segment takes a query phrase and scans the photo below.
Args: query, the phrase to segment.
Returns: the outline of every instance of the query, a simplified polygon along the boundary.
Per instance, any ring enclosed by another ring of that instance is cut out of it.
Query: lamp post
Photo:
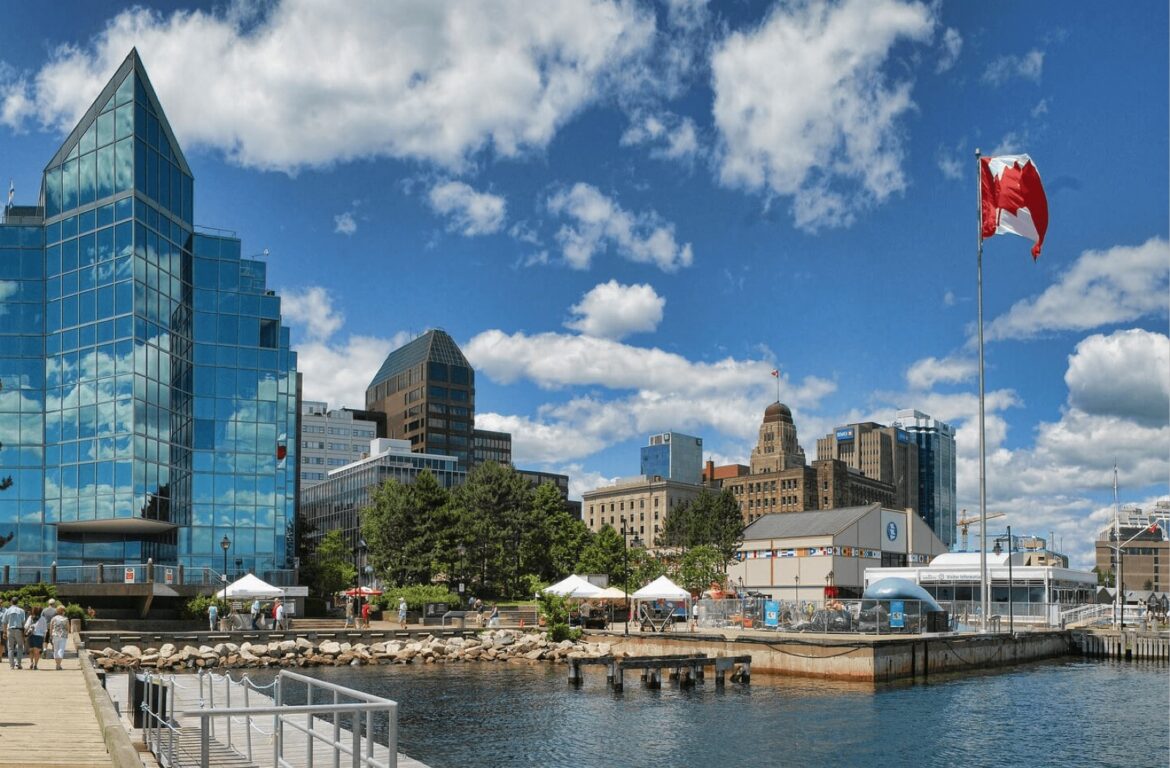
[[[223,599],[223,616],[226,617],[227,611],[227,597],[228,575],[228,554],[231,544],[229,537],[225,534],[220,543],[223,553],[224,560],[223,575],[224,586]]]
[[[355,626],[359,625],[360,621],[362,602],[362,594],[361,590],[362,584],[362,564],[367,546],[364,538],[359,538],[357,545],[353,550],[354,557],[356,596],[354,615],[355,615]]]
[[[1125,602],[1123,588],[1123,571],[1122,564],[1123,548],[1143,534],[1153,533],[1159,529],[1159,524],[1156,522],[1144,527],[1128,539],[1116,546],[1117,575],[1116,586],[1119,604],[1119,628],[1124,630],[1124,612]],[[1120,525],[1117,526],[1118,534],[1117,539],[1120,539]]]
[[[1012,558],[1012,554],[1014,551],[1014,544],[1011,532],[1011,525],[1007,526],[1008,549],[1009,592],[1008,590],[1009,623],[1009,633],[1014,635],[1014,584]]]
[[[623,591],[626,595],[624,613],[624,626],[623,635],[628,636],[628,621],[630,609],[629,604],[628,579],[629,579],[628,568],[628,546],[626,536],[626,520],[623,514],[621,518],[621,531],[623,547]]]
[[[800,610],[799,591],[800,579],[799,575],[794,575],[795,589],[795,594],[796,612],[799,614]]]

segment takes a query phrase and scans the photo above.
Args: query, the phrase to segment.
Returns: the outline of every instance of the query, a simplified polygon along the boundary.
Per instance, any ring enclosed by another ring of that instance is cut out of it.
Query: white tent
[[[622,589],[615,587],[607,587],[594,597],[595,599],[606,600],[624,600],[628,598],[628,595]]]
[[[594,598],[599,596],[603,590],[580,576],[572,575],[565,579],[542,590],[542,592],[566,597],[581,598]]]
[[[664,575],[633,593],[632,598],[636,600],[690,600],[690,593],[677,585]]]
[[[252,574],[247,574],[216,593],[216,597],[220,599],[241,599],[256,598],[269,599],[283,596],[284,590],[269,584]]]

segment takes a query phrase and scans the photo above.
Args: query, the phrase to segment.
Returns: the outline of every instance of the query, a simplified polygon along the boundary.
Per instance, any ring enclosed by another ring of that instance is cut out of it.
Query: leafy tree
[[[733,494],[727,488],[716,495],[704,487],[695,499],[679,504],[667,512],[658,541],[658,546],[675,548],[684,552],[689,548],[710,545],[719,551],[724,568],[734,556],[742,541],[743,526],[741,513]]]
[[[353,555],[340,530],[332,530],[319,540],[315,552],[315,572],[316,580],[314,585],[320,594],[327,596],[335,594],[351,586],[354,582],[357,572],[353,562]]]
[[[678,576],[681,586],[693,594],[701,593],[712,581],[723,583],[725,572],[725,567],[722,554],[717,548],[711,545],[702,545],[688,550],[682,556],[679,562]]]
[[[450,501],[450,493],[440,485],[429,470],[423,470],[409,486],[391,478],[373,491],[370,504],[361,511],[361,533],[367,545],[367,558],[371,566],[389,582],[396,585],[429,584],[434,573],[434,555],[444,529],[450,527],[444,512]]]
[[[453,492],[452,499],[466,543],[466,555],[477,574],[480,591],[500,595],[520,594],[524,587],[522,576],[525,571],[520,545],[526,513],[530,506],[533,492],[529,482],[511,467],[488,462],[472,470],[464,484]]]
[[[594,574],[608,574],[611,584],[626,586],[630,583],[629,572],[626,566],[628,552],[623,546],[622,536],[611,526],[606,524],[594,535],[585,547],[575,570],[579,573]]]
[[[662,576],[667,574],[668,570],[666,561],[654,556],[646,549],[639,547],[629,549],[630,581],[629,587],[632,591],[649,583]]]

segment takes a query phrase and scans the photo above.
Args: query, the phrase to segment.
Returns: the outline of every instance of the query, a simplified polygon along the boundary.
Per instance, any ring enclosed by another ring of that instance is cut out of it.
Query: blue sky
[[[477,426],[512,431],[516,464],[569,473],[574,494],[638,471],[638,449],[648,434],[671,429],[701,436],[715,462],[746,462],[765,406],[776,397],[775,367],[806,453],[838,423],[892,420],[898,408],[917,408],[958,427],[960,507],[978,510],[975,152],[1032,155],[1047,188],[1051,218],[1042,256],[1033,264],[1027,239],[1001,235],[986,241],[984,255],[989,510],[1002,510],[1015,531],[1049,535],[1081,565],[1091,564],[1092,537],[1112,516],[1113,465],[1118,464],[1121,502],[1148,505],[1166,496],[1170,469],[1170,247],[1168,243],[1168,24],[1166,4],[904,2],[876,0],[828,3],[562,2],[420,2],[332,3],[292,0],[280,3],[106,5],[75,1],[49,13],[31,3],[9,6],[0,25],[0,177],[14,181],[17,202],[34,202],[44,164],[132,46],[137,46],[196,177],[196,221],[238,233],[248,255],[268,250],[269,282],[283,294],[309,398],[355,406],[387,351],[432,326],[450,332],[477,368]]]

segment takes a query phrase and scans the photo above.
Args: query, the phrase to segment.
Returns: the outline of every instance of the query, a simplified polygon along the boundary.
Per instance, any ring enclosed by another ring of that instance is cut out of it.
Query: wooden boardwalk
[[[242,718],[233,718],[229,736],[225,718],[216,718],[211,741],[216,757],[210,763],[217,768],[247,768],[273,765],[273,718],[269,716],[254,718],[250,736],[252,761],[247,761],[249,733]],[[290,765],[311,768],[315,765],[332,764],[332,760],[326,761],[322,742],[317,742],[312,753],[308,745],[309,737],[297,729],[286,725],[283,730],[284,758]],[[179,719],[182,754],[176,762],[180,766],[198,766],[200,730],[198,717],[185,716]],[[191,711],[200,709],[199,680],[194,674],[180,674],[176,677],[175,700],[171,708],[173,712]],[[107,688],[124,713],[128,712],[125,701],[128,691],[128,677],[124,674],[112,674],[107,677]],[[225,707],[227,684],[221,675],[217,674],[210,680],[215,680],[214,693],[207,689],[209,679],[205,679],[205,693],[213,696],[216,708]],[[273,698],[257,691],[250,691],[247,706],[258,707],[273,707]],[[332,736],[333,724],[328,720],[315,716],[313,729]],[[428,768],[422,763],[399,753],[397,763],[400,768]],[[387,746],[374,742],[374,758],[384,763],[388,762],[389,752]],[[245,707],[241,688],[233,686],[230,702],[232,707]],[[286,714],[286,719],[308,727],[308,715],[291,716]],[[342,727],[340,742],[352,744],[351,729]],[[363,754],[367,748],[367,740],[363,737],[360,744]],[[347,756],[342,754],[342,765],[346,764]],[[342,721],[348,723],[348,715]]]
[[[109,768],[110,760],[78,660],[70,645],[69,657],[64,660],[62,670],[58,671],[51,659],[42,659],[37,670],[30,669],[30,661],[25,657],[22,670],[11,669],[6,657],[0,667],[0,766],[36,766],[40,768]]]

